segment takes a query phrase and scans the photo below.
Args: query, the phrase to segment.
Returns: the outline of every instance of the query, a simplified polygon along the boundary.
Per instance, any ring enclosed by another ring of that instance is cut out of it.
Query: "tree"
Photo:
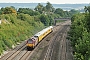
[[[47,12],[50,12],[48,13],[53,12],[54,12],[55,9],[54,8],[50,2],[47,2],[46,8]]]
[[[44,9],[42,8],[44,8],[42,4],[38,3],[39,4],[35,7],[34,11],[35,10],[39,12],[40,12],[41,14]]]
[[[14,9],[16,8],[13,6],[9,6]]]
[[[79,13],[79,11],[74,9],[71,9],[69,12],[73,15]]]
[[[13,14],[11,13],[17,14],[17,11],[14,9],[10,7],[4,7],[6,8],[1,8],[3,14]]]
[[[40,16],[40,20],[45,26],[49,26],[49,21],[50,23],[48,16],[46,15],[42,15]]]
[[[86,11],[84,12],[89,12],[90,14],[90,6],[85,6],[84,10]]]
[[[85,9],[85,13],[87,18],[86,17],[88,27],[88,31],[90,31],[90,6],[85,6],[84,11]]]
[[[0,14],[1,16],[2,12],[0,9]]]
[[[35,11],[31,10],[33,9],[27,8],[19,8],[18,10],[18,14],[19,13],[29,14],[30,16],[39,15],[39,12]]]
[[[64,16],[64,12],[61,8],[57,8],[54,13],[59,14],[62,18]]]
[[[73,48],[74,52],[73,51],[74,55],[74,59],[77,60],[89,60],[90,56],[90,30],[89,32],[90,28],[89,30],[90,26],[90,22],[89,21],[90,19],[87,19],[90,17],[88,13],[81,13],[77,14],[73,15],[73,16],[71,20],[72,23],[69,35]],[[73,12],[76,10],[72,10]]]

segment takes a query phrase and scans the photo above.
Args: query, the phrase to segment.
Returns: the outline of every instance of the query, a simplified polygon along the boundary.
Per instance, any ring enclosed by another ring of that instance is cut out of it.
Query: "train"
[[[26,43],[27,50],[32,49],[30,48],[34,49],[37,45],[38,43],[39,45],[39,42],[43,40],[43,38],[47,36],[47,35],[53,31],[53,26],[50,26],[46,28],[37,33],[32,37],[27,40],[27,45]]]

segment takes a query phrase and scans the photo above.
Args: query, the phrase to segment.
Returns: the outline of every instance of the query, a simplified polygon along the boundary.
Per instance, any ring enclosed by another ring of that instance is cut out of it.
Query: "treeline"
[[[35,8],[34,10],[33,10],[29,8],[19,8],[17,11],[16,8],[14,6],[6,7],[3,8],[3,6],[0,10],[0,19],[2,22],[0,25],[0,56],[3,52],[4,51],[5,51],[9,49],[11,49],[15,46],[20,42],[25,40],[29,38],[37,32],[46,27],[46,26],[53,25],[54,23],[54,18],[67,17],[71,17],[74,13],[78,13],[79,12],[73,9],[70,11],[63,11],[63,10],[59,8],[55,9],[48,1],[46,5],[47,6],[43,6],[43,5],[39,3]]]
[[[71,28],[69,34],[69,40],[71,40],[71,44],[73,48],[74,60],[90,60],[90,6],[85,6],[84,11],[85,9],[85,13],[82,13],[74,15],[71,19],[72,23]]]

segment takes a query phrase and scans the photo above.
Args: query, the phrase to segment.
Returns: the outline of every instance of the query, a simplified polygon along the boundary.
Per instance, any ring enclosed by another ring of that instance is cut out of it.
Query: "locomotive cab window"
[[[36,38],[38,38],[38,36],[33,36]]]
[[[28,43],[32,43],[33,42],[30,38],[28,41]]]

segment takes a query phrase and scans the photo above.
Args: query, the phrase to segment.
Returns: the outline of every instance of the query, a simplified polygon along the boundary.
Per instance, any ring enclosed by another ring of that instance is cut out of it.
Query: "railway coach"
[[[31,38],[27,40],[27,45],[26,43],[27,49],[28,50],[31,48],[35,48],[36,45],[46,36],[54,30],[52,30],[53,28],[54,27],[50,26],[37,33],[32,37]]]

